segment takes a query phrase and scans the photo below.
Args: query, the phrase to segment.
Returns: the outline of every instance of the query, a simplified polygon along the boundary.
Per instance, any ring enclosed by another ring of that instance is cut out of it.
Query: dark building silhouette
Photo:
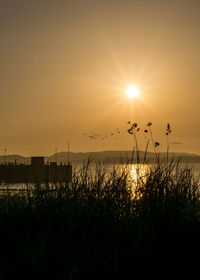
[[[31,164],[16,164],[18,162],[1,164],[0,167],[0,183],[42,183],[49,182],[53,183],[60,182],[66,182],[70,180],[72,176],[72,165],[68,164],[64,164],[60,163],[59,165],[55,162],[51,162],[45,164],[44,157],[31,157]]]

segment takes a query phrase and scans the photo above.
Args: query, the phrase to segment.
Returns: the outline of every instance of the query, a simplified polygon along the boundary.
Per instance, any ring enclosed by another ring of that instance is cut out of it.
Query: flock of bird
[[[95,134],[88,134],[84,132],[83,135],[84,136],[85,136],[91,139],[98,140],[105,140],[111,137],[117,139],[118,139],[119,134],[121,133],[119,129],[117,127],[114,132],[109,133],[105,134],[99,134],[101,133]]]

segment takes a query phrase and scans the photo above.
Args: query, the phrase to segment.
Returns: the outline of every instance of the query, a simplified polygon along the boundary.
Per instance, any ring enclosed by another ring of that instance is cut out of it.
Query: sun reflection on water
[[[130,189],[132,193],[133,198],[135,197],[137,188],[141,186],[142,185],[146,182],[147,175],[149,171],[150,168],[149,165],[145,164],[129,164],[129,165],[125,167],[126,171],[128,174],[127,181],[127,185]]]

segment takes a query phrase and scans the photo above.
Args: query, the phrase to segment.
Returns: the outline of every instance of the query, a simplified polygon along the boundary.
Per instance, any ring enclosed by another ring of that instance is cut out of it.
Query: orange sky
[[[1,2],[0,15],[0,34],[1,38],[0,53],[0,101],[1,130],[0,155],[7,148],[8,154],[37,155],[48,155],[54,153],[56,146],[59,151],[67,150],[67,140],[70,140],[71,151],[128,150],[132,148],[132,140],[126,131],[128,127],[125,123],[129,120],[136,122],[143,128],[150,120],[153,124],[154,139],[161,143],[160,151],[166,150],[165,128],[168,121],[172,127],[171,141],[183,143],[170,145],[170,151],[200,153],[200,119],[199,115],[200,93],[200,35],[200,0],[170,0],[166,1],[158,0],[90,0],[57,1],[33,0],[9,0]],[[136,100],[129,99],[125,92],[127,85],[137,85],[141,96]],[[112,137],[102,140],[91,139],[87,136],[99,133],[108,134],[115,132],[117,127],[121,131],[118,138]],[[138,134],[141,150],[145,144],[144,133]]]

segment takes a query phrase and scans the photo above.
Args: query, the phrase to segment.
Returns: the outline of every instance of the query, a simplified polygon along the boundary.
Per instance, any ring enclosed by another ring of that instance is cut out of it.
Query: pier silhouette
[[[14,183],[12,184],[19,183],[42,183],[49,182],[54,183],[61,182],[65,182],[70,180],[72,176],[72,165],[68,164],[57,164],[57,162],[49,162],[45,163],[44,158],[45,157],[40,156],[36,157],[31,157],[31,164],[21,164],[23,163],[18,164],[16,160],[14,163],[9,163],[5,162],[5,163],[0,165],[0,183],[8,183],[6,184]]]

